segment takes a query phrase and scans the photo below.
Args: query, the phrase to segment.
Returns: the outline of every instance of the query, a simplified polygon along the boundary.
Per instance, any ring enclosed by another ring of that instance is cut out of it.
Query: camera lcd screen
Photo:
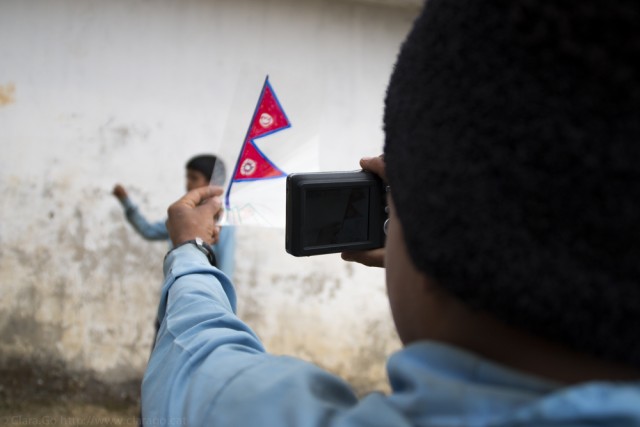
[[[369,220],[370,186],[364,186],[347,187],[328,189],[308,189],[305,193],[305,209],[306,215],[303,219],[302,232],[302,244],[306,248],[357,242],[365,242],[369,240]]]
[[[384,246],[384,235],[383,226],[386,215],[384,203],[384,192],[381,179],[368,171],[352,171],[348,172],[318,172],[290,174],[287,178],[287,215],[285,235],[285,250],[295,256],[307,256],[378,248]]]

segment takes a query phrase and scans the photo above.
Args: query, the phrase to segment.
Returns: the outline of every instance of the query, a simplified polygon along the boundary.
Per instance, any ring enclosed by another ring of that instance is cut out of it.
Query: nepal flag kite
[[[289,128],[291,124],[277,98],[267,75],[264,84],[237,161],[226,193],[225,200],[226,209],[230,209],[230,201],[231,187],[235,183],[286,177],[286,173],[279,169],[258,147],[256,140],[266,137],[276,132]]]

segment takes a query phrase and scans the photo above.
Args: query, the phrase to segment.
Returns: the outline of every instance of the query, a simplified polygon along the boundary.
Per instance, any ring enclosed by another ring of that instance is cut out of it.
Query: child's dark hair
[[[198,155],[189,160],[186,165],[186,169],[189,169],[197,171],[203,174],[207,179],[209,181],[216,185],[220,186],[224,185],[226,173],[224,164],[222,160],[214,155]],[[214,178],[212,182],[212,174]]]
[[[546,2],[530,0],[429,0],[401,51],[387,94],[385,118],[385,157],[391,192],[414,264],[446,290],[475,309],[489,312],[507,323],[596,356],[640,366],[640,178],[640,1],[615,1]]]

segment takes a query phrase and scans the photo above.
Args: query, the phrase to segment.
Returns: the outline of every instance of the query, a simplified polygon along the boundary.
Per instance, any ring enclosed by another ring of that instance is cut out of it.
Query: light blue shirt
[[[148,240],[169,240],[169,235],[166,226],[166,221],[149,222],[140,212],[138,207],[129,198],[125,198],[121,203],[124,209],[127,220],[142,237]],[[231,226],[222,226],[218,240],[212,248],[215,254],[218,267],[226,274],[230,277],[233,277],[235,265],[235,249],[236,245],[235,234],[235,227]],[[171,249],[170,241],[169,245]]]
[[[608,425],[620,427],[640,426],[640,382],[616,383],[596,382],[565,386],[512,370],[456,348],[433,342],[415,343],[392,355],[387,366],[392,394],[373,393],[359,400],[346,382],[312,364],[294,358],[267,354],[254,332],[235,315],[236,297],[232,283],[221,271],[209,265],[204,255],[191,245],[185,245],[171,252],[164,261],[165,279],[158,314],[161,325],[142,385],[142,420],[149,425],[172,425],[230,427],[343,426],[440,426],[581,426]]]

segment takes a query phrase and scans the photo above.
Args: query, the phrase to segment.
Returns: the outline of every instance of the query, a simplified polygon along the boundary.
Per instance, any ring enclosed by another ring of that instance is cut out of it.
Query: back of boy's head
[[[429,0],[403,46],[388,89],[385,116],[385,157],[391,192],[414,265],[439,285],[474,309],[489,312],[506,323],[599,357],[640,366],[640,169],[640,3],[634,0],[620,1],[541,2],[529,0]]]
[[[221,186],[224,185],[226,173],[224,164],[222,160],[214,155],[198,155],[189,160],[186,165],[186,169],[189,169],[197,171],[201,173],[206,177],[208,181],[215,185]],[[211,179],[213,174],[213,180]]]

